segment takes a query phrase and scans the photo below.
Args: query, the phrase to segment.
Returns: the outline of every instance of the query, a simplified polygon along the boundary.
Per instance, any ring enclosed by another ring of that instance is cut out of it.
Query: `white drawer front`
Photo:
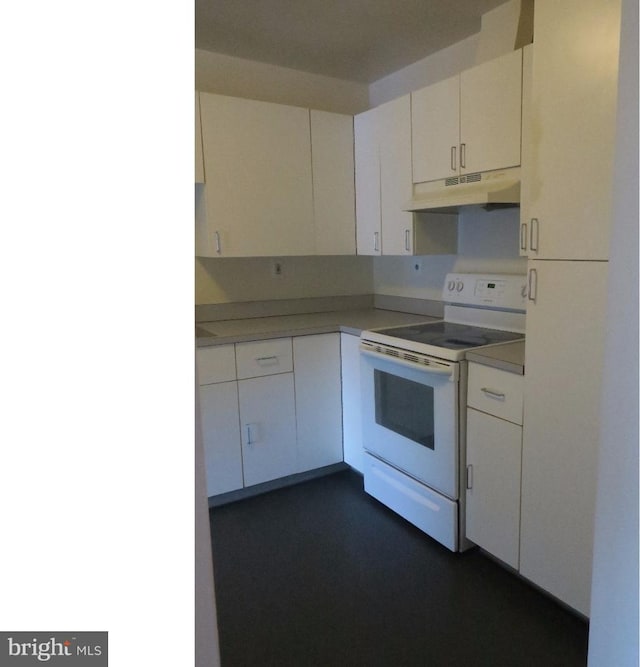
[[[197,348],[196,354],[198,373],[198,381],[200,385],[204,385],[221,382],[236,380],[236,367],[234,345],[229,343],[228,345],[214,346],[202,348]]]
[[[236,344],[236,359],[238,379],[244,379],[293,371],[292,346],[291,338],[279,338],[268,340]]]
[[[467,401],[467,405],[476,409],[522,426],[523,404],[523,376],[476,363],[470,362],[469,367]]]

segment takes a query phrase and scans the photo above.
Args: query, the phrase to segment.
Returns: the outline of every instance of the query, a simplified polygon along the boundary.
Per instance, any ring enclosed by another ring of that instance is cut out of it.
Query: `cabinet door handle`
[[[533,268],[529,270],[528,281],[528,300],[535,303],[537,298],[537,269]]]
[[[456,156],[456,152],[457,152],[456,146],[451,146],[451,170],[455,172],[456,170],[457,172]]]
[[[374,232],[374,251],[379,251],[379,232]]]
[[[460,147],[460,167],[462,168],[466,168],[466,144],[461,142]]]
[[[254,433],[254,424],[248,423],[245,425],[246,433],[246,441],[247,445],[251,445],[255,444]]]
[[[531,218],[530,239],[530,249],[534,252],[538,253],[539,231],[539,222],[537,218]]]
[[[520,249],[526,252],[527,248],[527,222],[522,222],[520,230]]]
[[[490,397],[499,400],[503,400],[507,397],[504,393],[491,389],[487,387],[483,387],[482,386],[481,391]]]
[[[254,359],[258,365],[263,366],[270,366],[278,364],[278,356],[273,355],[271,356],[259,357]]]
[[[410,239],[410,230],[408,229],[406,230],[405,231],[405,250],[409,252],[411,250]]]
[[[473,486],[473,467],[472,463],[467,465],[466,484],[466,489],[471,490]]]
[[[221,254],[221,242],[220,235],[219,231],[215,231],[214,235],[215,239],[216,252],[217,254]]]

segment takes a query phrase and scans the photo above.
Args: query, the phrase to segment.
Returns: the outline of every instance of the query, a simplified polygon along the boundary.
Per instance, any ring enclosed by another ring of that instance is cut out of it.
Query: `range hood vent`
[[[403,210],[410,211],[430,211],[446,213],[456,213],[464,206],[481,206],[487,209],[515,207],[520,205],[520,171],[518,167],[497,172],[489,172],[470,174],[449,178],[439,181],[418,184],[414,185],[414,197]]]

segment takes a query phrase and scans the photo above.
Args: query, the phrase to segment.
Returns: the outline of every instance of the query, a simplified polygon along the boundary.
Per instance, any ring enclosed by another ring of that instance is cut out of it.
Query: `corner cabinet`
[[[357,255],[400,255],[454,254],[457,250],[457,233],[455,216],[425,214],[415,215],[405,210],[413,195],[411,159],[411,108],[410,95],[405,95],[354,117],[356,204]]]
[[[360,352],[359,348],[360,336],[342,333],[341,338],[342,397],[342,418],[344,462],[362,474],[364,474],[364,455],[362,443],[362,418],[360,370]]]
[[[354,164],[354,135],[353,116],[314,110],[310,110],[311,133],[313,202],[315,245],[315,255],[355,255],[356,251]]]
[[[354,117],[355,135],[356,211],[357,231],[357,252],[361,255],[413,255],[413,215],[403,209],[412,196],[411,169],[411,136],[410,95],[405,95]]]
[[[293,347],[295,378],[295,403],[297,434],[297,463],[296,472],[303,472],[343,461],[341,384],[340,369],[340,335],[335,333],[293,337]]]
[[[470,362],[468,378],[466,528],[466,537],[516,570],[519,564],[521,473],[523,404],[523,376]]]
[[[412,142],[413,154],[412,163],[413,183],[419,183],[520,165],[522,91],[522,51],[518,50],[464,71],[460,74],[412,93],[411,98]]]
[[[355,254],[355,222],[353,180],[353,140],[352,117],[313,111],[304,108],[200,92],[200,114],[204,170],[206,176],[204,213],[196,222],[196,255],[206,257],[235,257],[334,254]]]

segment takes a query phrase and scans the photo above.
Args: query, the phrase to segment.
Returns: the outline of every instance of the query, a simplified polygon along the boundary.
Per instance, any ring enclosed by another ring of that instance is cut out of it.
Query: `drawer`
[[[274,339],[236,344],[236,359],[238,379],[244,379],[288,372],[293,371],[292,346],[291,337]]]
[[[469,370],[468,377],[467,405],[476,409],[522,426],[523,404],[523,376],[476,363],[470,362],[468,366]]]
[[[200,348],[196,348],[196,356],[198,372],[198,379],[199,385],[203,385],[234,380],[236,379],[236,369],[234,345],[229,343],[228,345],[215,346]]]

